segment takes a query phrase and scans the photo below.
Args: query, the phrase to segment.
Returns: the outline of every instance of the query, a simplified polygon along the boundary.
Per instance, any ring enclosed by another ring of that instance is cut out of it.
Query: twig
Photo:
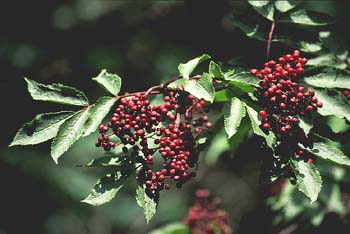
[[[266,56],[266,60],[270,59],[269,58],[270,51],[272,40],[273,35],[275,28],[275,19],[273,19],[270,30],[268,37],[267,43]]]
[[[299,226],[298,224],[291,224],[291,225],[285,228],[276,234],[290,234],[297,230]]]

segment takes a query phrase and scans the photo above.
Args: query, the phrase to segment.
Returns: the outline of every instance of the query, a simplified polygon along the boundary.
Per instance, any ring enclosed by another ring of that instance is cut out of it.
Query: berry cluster
[[[96,143],[96,147],[102,147],[108,151],[120,144],[124,145],[122,149],[124,153],[131,153],[137,162],[143,163],[138,177],[146,186],[146,192],[151,196],[156,196],[160,190],[169,189],[170,185],[166,183],[166,179],[171,179],[175,181],[178,188],[196,174],[188,171],[194,167],[197,162],[199,152],[196,146],[195,138],[204,131],[209,129],[213,125],[208,120],[208,116],[203,112],[207,112],[206,103],[204,100],[199,100],[193,96],[182,90],[171,90],[164,88],[156,94],[163,95],[164,103],[157,105],[151,105],[148,92],[137,93],[133,96],[121,98],[117,107],[110,121],[107,125],[101,125],[99,128],[101,135]],[[161,169],[157,170],[151,168],[155,163],[157,155],[162,159],[162,165]],[[117,136],[121,143],[117,144],[109,138],[113,135]],[[108,134],[110,129],[114,133]]]
[[[288,139],[305,139],[305,135],[298,125],[298,116],[304,116],[311,113],[322,107],[322,102],[318,100],[313,90],[307,90],[298,84],[295,80],[296,77],[304,73],[304,67],[307,62],[306,58],[300,57],[300,52],[296,50],[291,54],[287,54],[279,58],[277,62],[273,60],[268,61],[264,64],[264,68],[260,70],[254,69],[250,71],[251,74],[257,76],[261,80],[259,84],[258,97],[264,109],[259,112],[261,119],[261,124],[264,129],[273,131],[280,140],[288,141]],[[304,151],[296,148],[293,153],[302,156]],[[297,140],[296,144],[301,141]]]
[[[190,226],[192,234],[211,234],[215,233],[226,234],[231,234],[232,232],[231,228],[228,225],[228,213],[222,210],[217,208],[219,201],[218,199],[209,199],[210,194],[208,190],[200,189],[195,192],[195,204],[190,208],[186,218],[184,219],[184,223]]]

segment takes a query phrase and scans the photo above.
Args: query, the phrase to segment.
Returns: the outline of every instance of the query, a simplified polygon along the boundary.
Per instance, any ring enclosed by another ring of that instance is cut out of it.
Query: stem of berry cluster
[[[270,59],[269,58],[269,57],[271,46],[273,35],[275,28],[276,24],[275,23],[275,19],[273,19],[270,30],[268,37],[267,43],[266,56],[266,60]]]

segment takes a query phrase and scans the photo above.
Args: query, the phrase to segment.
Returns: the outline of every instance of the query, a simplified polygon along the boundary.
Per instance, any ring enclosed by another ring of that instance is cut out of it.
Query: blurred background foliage
[[[134,201],[134,184],[129,182],[111,203],[98,207],[94,207],[78,202],[87,195],[97,179],[103,174],[103,169],[74,167],[104,154],[93,146],[98,134],[82,139],[63,157],[59,165],[55,165],[49,155],[47,143],[32,147],[17,147],[8,149],[7,145],[25,120],[32,119],[37,113],[62,109],[56,105],[33,102],[27,93],[23,77],[28,77],[42,83],[62,83],[74,86],[86,92],[93,102],[104,92],[89,79],[104,68],[123,77],[122,92],[142,90],[177,75],[177,65],[203,53],[211,54],[214,60],[234,64],[242,63],[249,67],[259,66],[265,58],[265,42],[252,40],[231,23],[232,12],[239,10],[244,14],[250,14],[239,8],[242,1],[221,0],[217,1],[181,0],[158,1],[136,0],[46,0],[3,3],[0,11],[0,68],[2,77],[0,81],[1,97],[3,107],[0,158],[1,204],[0,234],[38,233],[53,234],[59,233],[72,234],[105,234],[110,233],[141,234],[170,222],[182,220],[193,200],[192,193],[197,187],[206,187],[223,200],[224,208],[230,213],[230,223],[235,233],[253,233],[256,229],[263,233],[324,233],[328,230],[335,230],[339,233],[348,233],[349,227],[349,172],[339,167],[318,165],[323,173],[328,175],[319,201],[312,205],[286,181],[284,191],[275,197],[269,197],[285,183],[280,181],[272,186],[259,185],[259,171],[265,152],[259,145],[259,139],[243,128],[232,140],[228,141],[224,132],[214,132],[213,143],[204,153],[197,177],[180,190],[176,189],[163,193],[158,211],[151,223],[147,226],[141,210]],[[350,33],[342,23],[349,22],[349,0],[339,1],[307,1],[305,7],[332,15],[336,18],[335,33],[348,44]],[[292,50],[283,44],[273,44],[271,58]],[[329,124],[333,132],[344,131],[344,125],[337,119],[328,118]],[[295,39],[304,36],[292,32],[282,32]],[[349,147],[343,150],[349,155]]]

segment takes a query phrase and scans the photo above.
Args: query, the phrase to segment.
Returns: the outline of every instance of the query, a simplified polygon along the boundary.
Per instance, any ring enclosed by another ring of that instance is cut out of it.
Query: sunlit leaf
[[[252,5],[255,10],[260,14],[271,21],[273,21],[274,15],[274,7],[272,1],[266,0],[248,0],[249,4]]]
[[[246,112],[245,106],[243,102],[239,99],[235,97],[225,104],[223,110],[224,120],[224,124],[226,132],[228,136],[228,138],[231,138],[237,131],[237,130],[241,123],[242,118],[245,116]]]
[[[329,15],[313,11],[305,10],[306,9],[301,9],[281,17],[278,21],[278,22],[285,23],[290,23],[303,25],[308,26],[322,26],[327,25],[333,22],[330,16]]]
[[[58,132],[52,143],[51,148],[51,155],[54,161],[58,164],[58,158],[65,152],[83,135],[84,129],[83,127],[90,115],[89,109],[91,108],[87,108],[83,110],[76,113],[66,120],[64,122],[59,128]]]
[[[292,9],[297,6],[297,5],[301,3],[301,1],[299,0],[276,0],[278,1],[274,1],[274,4],[277,10],[281,12],[286,12]]]
[[[106,203],[112,200],[119,191],[124,185],[128,177],[120,174],[122,173],[118,172],[114,174],[109,174],[99,179],[89,195],[84,199],[81,202],[87,203],[94,206],[98,206]]]
[[[204,54],[200,56],[191,60],[184,64],[179,64],[178,69],[180,74],[183,78],[188,79],[190,74],[191,74],[196,67],[202,62],[211,58],[209,55],[205,54]]]
[[[316,201],[321,190],[322,186],[322,179],[320,174],[317,168],[314,164],[306,162],[302,160],[297,161],[293,160],[291,160],[291,165],[293,166],[294,170],[297,180],[297,185],[298,189],[302,192],[308,197],[310,198],[311,202],[312,203]]]
[[[90,115],[88,119],[84,125],[84,132],[83,136],[87,136],[94,132],[101,123],[106,115],[107,115],[113,106],[116,100],[116,98],[108,97],[102,97],[97,100],[97,102],[91,107],[90,111]]]
[[[350,72],[348,71],[343,70],[334,68],[327,67],[323,69],[318,74],[311,76],[303,78],[303,81],[308,84],[316,87],[325,88],[339,88],[350,89]]]
[[[344,97],[339,94],[334,95],[330,96],[327,92],[326,90],[316,89],[315,90],[315,94],[318,99],[323,103],[323,107],[322,108],[318,108],[318,112],[322,115],[325,116],[335,116],[339,118],[346,118],[349,122],[350,120],[350,105],[345,101]]]
[[[302,147],[312,154],[323,159],[342,165],[350,167],[350,158],[344,154],[341,150],[334,146],[333,145],[322,142],[317,142],[313,143],[312,147]]]
[[[102,87],[115,96],[116,96],[119,94],[121,86],[121,78],[117,75],[108,73],[104,68],[97,77],[91,78],[95,81]]]
[[[27,123],[22,126],[18,131],[16,135],[10,145],[10,146],[19,145],[31,145],[40,143],[48,140],[56,136],[60,125],[69,117],[75,112],[63,111],[61,112],[49,113],[45,113],[37,115],[34,119]]]
[[[157,207],[157,203],[145,193],[145,188],[140,186],[138,186],[136,192],[136,200],[138,205],[142,208],[143,208],[145,217],[148,224],[156,212]]]
[[[57,84],[45,85],[29,79],[28,78],[24,78],[27,83],[27,87],[30,94],[34,100],[37,100],[57,103],[70,105],[85,106],[89,104],[88,100],[84,93],[72,87],[66,86],[61,84]]]

